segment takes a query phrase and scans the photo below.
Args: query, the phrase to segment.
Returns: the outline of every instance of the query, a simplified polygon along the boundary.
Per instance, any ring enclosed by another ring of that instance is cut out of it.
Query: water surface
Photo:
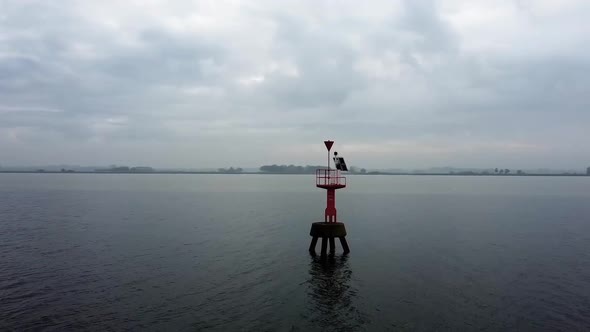
[[[314,177],[305,175],[143,175],[107,174],[0,174],[0,330],[75,329],[108,330],[284,330],[288,331],[329,330],[478,330],[581,331],[590,328],[590,178],[572,177],[358,176],[348,177],[349,188],[337,192],[338,215],[347,226],[351,254],[322,261],[307,254],[310,223],[322,219],[326,193],[314,187]]]

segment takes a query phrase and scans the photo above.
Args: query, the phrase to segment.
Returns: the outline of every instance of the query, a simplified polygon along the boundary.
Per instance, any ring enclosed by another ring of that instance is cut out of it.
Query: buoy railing
[[[316,186],[329,186],[333,185],[346,186],[346,177],[340,175],[340,171],[335,169],[316,169]]]

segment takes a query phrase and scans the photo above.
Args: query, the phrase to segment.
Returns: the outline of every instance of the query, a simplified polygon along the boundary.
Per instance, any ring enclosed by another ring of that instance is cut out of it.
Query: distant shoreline
[[[241,172],[229,173],[209,171],[164,171],[142,172],[91,171],[29,171],[7,170],[0,170],[0,174],[121,174],[144,175],[155,175],[159,174],[176,175],[190,174],[191,175],[309,175],[315,175],[312,173],[283,173],[261,172]],[[562,174],[557,173],[511,174],[474,174],[452,173],[417,173],[401,172],[397,173],[387,172],[372,172],[368,173],[346,173],[345,176],[373,176],[377,175],[400,176],[398,175],[407,176],[479,176],[496,177],[500,176],[505,177],[538,176],[544,176],[561,177],[565,176],[580,177],[590,176],[586,174],[570,174],[566,173]]]

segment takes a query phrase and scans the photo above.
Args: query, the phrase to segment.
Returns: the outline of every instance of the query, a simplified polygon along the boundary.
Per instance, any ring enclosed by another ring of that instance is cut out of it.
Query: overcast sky
[[[324,139],[336,140],[335,148],[352,165],[371,168],[424,168],[434,166],[526,168],[537,167],[580,168],[590,166],[590,0],[400,1],[147,1],[58,1],[0,0],[0,165],[78,164],[83,165],[123,164],[162,167],[257,167],[263,164],[321,164],[325,162]]]

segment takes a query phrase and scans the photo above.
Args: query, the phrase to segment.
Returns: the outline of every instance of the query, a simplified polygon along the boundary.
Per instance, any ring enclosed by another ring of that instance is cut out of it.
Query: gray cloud
[[[79,2],[7,1],[0,3],[0,159],[1,164],[50,163],[102,164],[119,163],[196,167],[255,166],[269,162],[302,164],[323,162],[322,139],[334,138],[354,164],[370,167],[424,167],[446,165],[484,167],[501,164],[505,167],[584,167],[590,149],[584,143],[588,129],[589,62],[587,4],[583,1],[518,1],[476,2],[458,1],[378,1],[360,6],[357,2],[192,2]]]

